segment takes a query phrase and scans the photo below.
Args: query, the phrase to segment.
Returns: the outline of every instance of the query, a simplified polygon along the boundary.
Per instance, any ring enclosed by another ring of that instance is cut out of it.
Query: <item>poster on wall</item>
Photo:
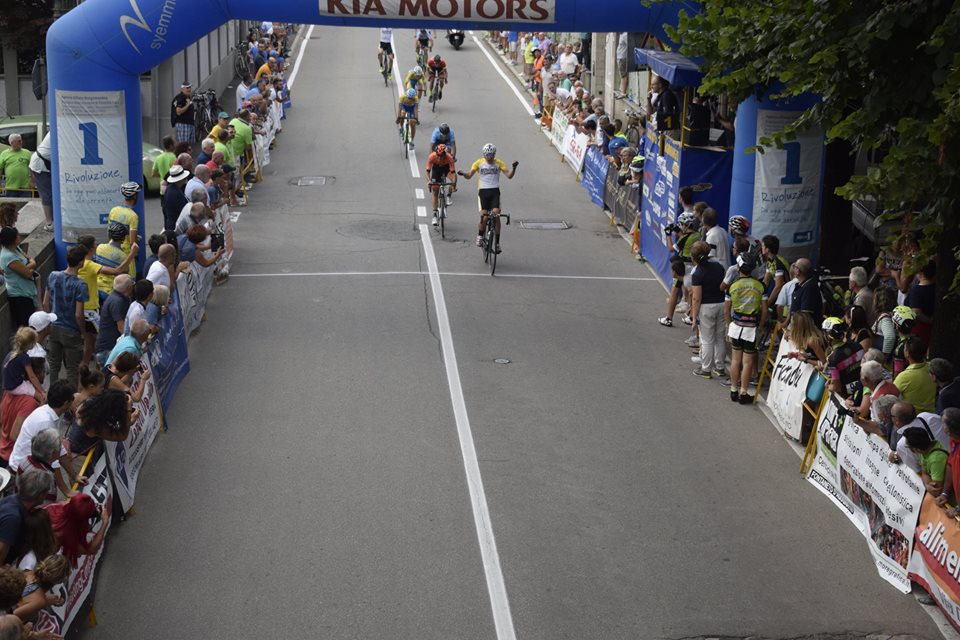
[[[823,173],[824,135],[818,127],[797,133],[795,140],[784,142],[782,149],[769,148],[762,154],[756,154],[753,217],[751,234],[758,238],[768,234],[778,236],[783,250],[813,245],[817,242],[821,188]],[[757,138],[768,136],[782,130],[801,116],[799,111],[777,111],[758,109],[757,114]]]
[[[128,180],[128,155],[124,95],[124,91],[71,91],[57,90],[56,95],[56,124],[61,222],[61,237],[64,242],[74,243],[79,235],[90,233],[98,237],[102,236],[110,209],[119,203],[119,186]],[[134,176],[138,182],[142,176]]]

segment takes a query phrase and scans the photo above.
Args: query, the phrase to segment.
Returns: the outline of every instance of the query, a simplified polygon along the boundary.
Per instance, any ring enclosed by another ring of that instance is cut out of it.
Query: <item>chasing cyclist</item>
[[[409,71],[404,81],[404,89],[407,90],[412,89],[416,91],[421,99],[425,93],[424,70],[418,65]]]
[[[418,111],[419,101],[416,89],[410,88],[405,93],[400,95],[396,124],[401,125],[405,117],[409,120],[410,128],[410,133],[409,148],[414,150],[414,142],[418,120]]]
[[[428,187],[432,194],[433,216],[432,224],[436,227],[439,223],[439,193],[440,185],[446,175],[450,191],[446,194],[448,206],[450,204],[449,193],[455,190],[456,173],[454,157],[447,150],[446,145],[440,143],[427,159],[426,168]]]
[[[493,144],[489,143],[484,145],[482,152],[483,157],[475,162],[467,173],[457,172],[466,179],[470,179],[476,173],[480,173],[478,191],[481,219],[476,240],[476,246],[482,246],[482,236],[489,214],[497,217],[495,222],[496,240],[496,252],[500,253],[500,222],[499,218],[500,210],[500,174],[503,173],[509,180],[514,178],[519,162],[514,161],[510,170],[501,160],[496,158],[496,148]]]
[[[380,28],[380,39],[378,57],[380,65],[380,74],[386,69],[388,74],[388,80],[392,80],[392,71],[394,60],[394,53],[392,47],[392,42],[393,28]]]
[[[431,138],[431,150],[435,150],[440,143],[446,145],[448,153],[451,153],[455,161],[457,154],[457,146],[454,133],[447,123],[441,123],[433,132]]]
[[[437,101],[442,99],[443,88],[448,80],[447,67],[446,63],[438,53],[428,63],[428,78],[427,83],[432,89],[435,78],[439,77],[439,89],[436,97]],[[431,94],[431,100],[434,98]]]
[[[418,57],[423,53],[423,59],[426,60],[428,53],[433,47],[433,42],[432,31],[428,29],[418,29],[415,33],[415,51]]]

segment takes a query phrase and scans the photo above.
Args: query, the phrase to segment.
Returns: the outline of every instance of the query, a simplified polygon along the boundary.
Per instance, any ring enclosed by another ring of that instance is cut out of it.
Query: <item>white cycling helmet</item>
[[[492,143],[488,143],[483,146],[482,150],[482,154],[484,157],[491,156],[495,156],[497,151],[496,147]]]
[[[126,198],[131,198],[137,195],[141,191],[141,187],[139,183],[131,181],[122,184],[120,188],[121,195]]]
[[[422,69],[419,65],[414,67],[411,71],[411,72],[414,76],[421,77],[424,75],[423,69]]]
[[[694,213],[690,212],[683,212],[678,216],[677,221],[679,225],[688,227],[694,225],[696,221],[696,217]]]

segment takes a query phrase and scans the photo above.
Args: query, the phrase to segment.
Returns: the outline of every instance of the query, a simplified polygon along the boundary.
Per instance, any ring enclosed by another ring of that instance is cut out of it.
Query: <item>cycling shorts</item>
[[[403,110],[411,117],[415,115],[415,111],[418,104],[409,105],[401,103],[400,105]]]
[[[731,345],[734,350],[741,350],[747,354],[752,354],[757,352],[756,344],[758,331],[756,327],[743,327],[733,322],[729,325],[728,334],[731,340]]]
[[[431,166],[430,172],[431,182],[440,183],[446,175],[448,183],[452,182],[452,178],[450,175],[450,165],[441,165],[435,164]]]
[[[418,42],[420,43],[421,47],[425,48],[429,46],[430,40],[429,38],[418,38]]]
[[[481,211],[490,211],[500,208],[500,188],[493,188],[491,189],[480,189],[478,193],[479,207]]]
[[[393,55],[392,43],[388,42],[381,42],[379,46],[385,53],[389,55]]]

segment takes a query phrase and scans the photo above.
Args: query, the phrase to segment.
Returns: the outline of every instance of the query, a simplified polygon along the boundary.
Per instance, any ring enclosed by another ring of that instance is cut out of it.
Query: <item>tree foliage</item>
[[[53,20],[53,0],[4,0],[3,8],[0,12],[0,41],[11,43],[18,49],[32,49],[42,50],[46,32]]]
[[[686,55],[702,57],[705,78],[700,92],[727,95],[740,99],[773,91],[776,95],[791,96],[812,92],[824,98],[789,126],[760,145],[780,145],[797,131],[815,124],[824,128],[828,141],[847,140],[856,150],[875,149],[885,154],[881,162],[839,189],[838,194],[848,199],[872,197],[882,202],[887,215],[904,217],[906,229],[920,235],[919,263],[944,253],[942,243],[960,223],[960,2],[947,0],[704,0],[700,14],[682,14],[678,26],[669,33]],[[960,274],[940,272],[946,277],[954,277],[953,288],[960,284]],[[945,255],[957,259],[958,247],[951,245]]]

